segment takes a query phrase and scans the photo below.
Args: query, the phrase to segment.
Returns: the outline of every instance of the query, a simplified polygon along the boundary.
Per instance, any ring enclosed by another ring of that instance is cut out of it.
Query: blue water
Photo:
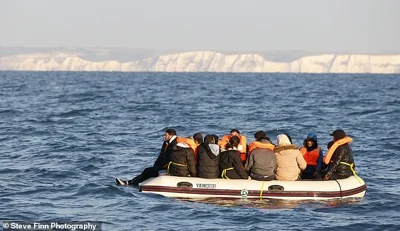
[[[90,220],[103,222],[103,230],[351,230],[400,230],[399,158],[400,146],[400,75],[280,74],[184,73],[96,73],[74,72],[0,72],[0,220],[58,220],[77,221]],[[308,132],[313,131],[318,134],[320,144],[326,153],[326,145],[331,139],[329,133],[338,128],[343,128],[354,140],[352,145],[359,175],[367,182],[368,190],[365,199],[353,202],[309,202],[305,203],[264,201],[260,202],[202,203],[175,200],[157,195],[143,194],[133,187],[117,187],[114,182],[114,177],[131,178],[153,163],[157,156],[162,142],[164,131],[168,127],[174,127],[181,136],[189,136],[196,132],[223,134],[236,127],[251,140],[255,131],[265,129],[274,142],[279,133],[288,132],[299,146]]]

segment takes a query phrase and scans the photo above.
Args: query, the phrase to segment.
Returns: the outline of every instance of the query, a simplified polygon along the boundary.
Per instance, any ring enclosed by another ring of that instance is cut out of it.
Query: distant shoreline
[[[271,52],[263,55],[256,53],[225,53],[210,51],[201,51],[166,53],[147,50],[131,49],[132,50],[97,48],[93,49],[45,48],[40,52],[41,48],[8,48],[0,47],[0,70],[33,71],[84,71],[129,72],[181,72],[185,73],[196,72],[227,73],[366,73],[387,74],[400,73],[400,54],[337,54],[331,53],[302,55],[308,52]]]

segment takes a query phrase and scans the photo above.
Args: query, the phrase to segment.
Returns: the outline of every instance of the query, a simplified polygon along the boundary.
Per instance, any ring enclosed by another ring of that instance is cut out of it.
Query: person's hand
[[[324,180],[329,180],[329,176],[327,175],[325,175],[324,178]]]

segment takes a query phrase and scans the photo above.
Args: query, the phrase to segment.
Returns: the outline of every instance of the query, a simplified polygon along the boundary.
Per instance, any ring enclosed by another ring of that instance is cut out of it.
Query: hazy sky
[[[49,47],[121,47],[163,50],[207,50],[230,51],[278,51],[297,50],[317,52],[400,52],[400,1],[396,0],[271,0],[143,0],[110,1],[98,0],[25,0],[0,0],[0,46]]]

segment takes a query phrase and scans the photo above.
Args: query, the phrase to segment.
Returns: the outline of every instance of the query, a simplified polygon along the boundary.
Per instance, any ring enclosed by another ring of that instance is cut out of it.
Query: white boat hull
[[[139,185],[140,192],[159,194],[167,197],[180,198],[206,199],[209,198],[229,198],[252,199],[274,199],[297,200],[320,200],[350,198],[363,198],[366,193],[367,186],[361,178],[358,179],[353,176],[345,179],[324,181],[276,181],[265,181],[247,180],[239,179],[235,180],[219,179],[206,179],[194,177],[178,177],[166,175],[162,175],[143,182]]]

